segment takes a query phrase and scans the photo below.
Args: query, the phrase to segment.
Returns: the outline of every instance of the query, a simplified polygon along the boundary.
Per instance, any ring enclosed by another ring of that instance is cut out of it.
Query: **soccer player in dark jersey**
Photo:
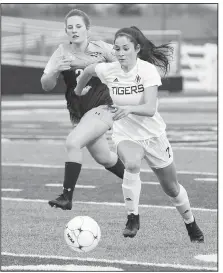
[[[200,243],[204,242],[204,237],[203,233],[198,226],[193,215],[186,189],[178,181],[177,174],[174,162],[172,149],[166,135],[166,125],[162,118],[158,112],[158,99],[157,101],[158,88],[161,84],[161,78],[157,70],[157,67],[167,72],[169,65],[169,56],[172,51],[171,46],[167,45],[156,46],[144,36],[144,34],[136,27],[122,28],[116,32],[114,42],[115,53],[117,57],[117,62],[95,64],[89,65],[82,74],[75,90],[76,94],[81,95],[81,91],[92,76],[98,76],[109,88],[116,110],[113,116],[114,121],[112,138],[115,143],[118,155],[122,160],[125,166],[125,170],[122,187],[128,218],[123,234],[126,237],[135,237],[140,226],[138,207],[141,188],[140,169],[142,159],[145,158],[150,167],[156,175],[164,191],[183,219],[191,241]]]
[[[94,159],[100,164],[119,177],[123,179],[124,170],[124,166],[118,157],[116,153],[110,151],[108,143],[104,133],[112,127],[113,121],[108,111],[113,103],[106,85],[102,83],[98,77],[94,77],[87,83],[86,90],[86,95],[80,97],[75,94],[74,90],[78,82],[78,78],[86,66],[93,63],[104,62],[112,62],[116,59],[112,52],[113,46],[102,41],[89,41],[88,37],[90,24],[87,14],[79,10],[75,9],[69,12],[65,18],[65,30],[69,39],[69,43],[60,44],[51,57],[45,68],[44,73],[41,78],[42,88],[46,91],[50,91],[56,86],[59,75],[62,74],[67,88],[65,95],[70,116],[71,122],[76,125],[66,139],[66,146],[68,159],[65,163],[65,170],[63,186],[63,193],[53,200],[49,201],[49,206],[58,207],[64,210],[70,210],[72,207],[72,199],[75,186],[81,170],[82,162],[82,148],[86,147]]]

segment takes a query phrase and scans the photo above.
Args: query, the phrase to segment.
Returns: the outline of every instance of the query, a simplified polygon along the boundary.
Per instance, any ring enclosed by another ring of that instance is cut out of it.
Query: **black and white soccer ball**
[[[64,237],[67,244],[71,249],[77,252],[88,252],[94,249],[98,244],[100,240],[101,236],[101,231],[99,226],[95,220],[88,216],[77,216],[70,220],[67,224],[64,231]]]

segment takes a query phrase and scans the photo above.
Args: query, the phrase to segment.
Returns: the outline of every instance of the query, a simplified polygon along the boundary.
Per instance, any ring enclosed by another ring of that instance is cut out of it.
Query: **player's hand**
[[[81,96],[86,95],[88,93],[91,88],[91,86],[88,86],[84,87],[81,93]]]
[[[66,58],[66,57],[62,59],[58,59],[57,64],[56,62],[56,66],[55,68],[56,72],[61,72],[67,70],[68,70],[71,68],[72,60],[70,58]]]
[[[112,109],[112,113],[113,112],[115,113],[113,117],[113,120],[118,120],[123,118],[129,115],[131,112],[128,106],[118,106],[116,105],[113,107],[117,108],[113,111]]]
[[[77,96],[81,96],[82,94],[81,95],[82,90],[80,90],[77,86],[74,90],[74,92]]]
[[[82,91],[78,89],[78,87],[75,88],[74,91],[76,95],[81,96],[86,95],[89,91],[91,88],[91,86],[87,86],[85,87],[84,87]]]

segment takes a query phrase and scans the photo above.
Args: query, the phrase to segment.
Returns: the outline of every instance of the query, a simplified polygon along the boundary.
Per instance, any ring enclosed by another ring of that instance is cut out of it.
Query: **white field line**
[[[159,98],[159,102],[162,103],[168,103],[166,104],[173,103],[186,103],[186,104],[190,103],[203,102],[208,102],[206,103],[213,102],[217,102],[218,100],[217,96],[203,96],[199,97],[199,96],[197,97],[178,97],[172,98],[168,97],[164,98]]]
[[[66,138],[66,136],[62,135],[55,136],[49,135],[39,135],[37,136],[34,131],[34,133],[32,134],[27,134],[23,135],[19,134],[7,134],[7,139],[4,134],[3,136],[2,134],[4,140],[8,139],[11,143],[11,141],[17,141],[16,138],[21,139],[19,140],[25,141],[29,143],[32,141],[30,140],[41,141],[45,141],[46,139],[50,142],[52,142],[54,140],[56,142],[61,140],[64,145]],[[14,139],[16,140],[13,140]]]
[[[4,127],[4,133],[6,133],[2,135],[3,139],[7,138],[13,140],[26,140],[28,139],[29,141],[36,140],[34,141],[41,140],[50,140],[48,141],[56,140],[54,141],[63,140],[65,144],[65,141],[67,136],[67,132],[63,131],[61,135],[51,135],[55,133],[55,129],[51,128],[52,129],[48,129],[48,135],[42,134],[44,130],[43,128],[33,128],[29,130],[29,134],[23,130],[25,129],[23,128],[9,128],[5,129]],[[205,138],[193,135],[194,136],[183,137],[185,136],[175,136],[173,135],[168,138],[170,142],[174,141],[178,141],[179,142],[174,144],[176,148],[177,147],[181,147],[183,145],[186,147],[193,145],[199,146],[201,147],[205,145],[217,145],[217,136],[207,135]],[[110,133],[106,133],[107,137],[110,141],[112,141]],[[183,144],[182,142],[180,143],[179,141],[183,141]],[[216,147],[215,150],[217,151]]]
[[[33,143],[33,141],[40,143],[52,145],[64,145],[66,137],[64,136],[45,136],[43,135],[37,137],[39,138],[34,138],[33,135],[29,137],[29,135],[23,136],[25,135],[14,135],[16,134],[11,135],[7,134],[7,136],[3,134],[1,140],[2,144],[7,143],[13,142],[14,143],[21,143],[26,144]],[[196,150],[207,152],[212,151],[217,152],[219,148],[211,147],[198,147],[204,145],[216,144],[216,141],[205,141],[205,143],[198,143],[194,144],[188,143],[172,143],[172,146],[173,150],[191,150],[195,151]],[[184,147],[181,146],[184,145]],[[17,139],[14,138],[19,138]],[[197,145],[195,146],[192,145]]]
[[[66,103],[65,100],[36,100],[38,101],[32,100],[28,100],[26,101],[2,101],[1,103],[2,107],[19,107],[34,106],[32,107],[39,106],[56,106],[54,107],[62,106],[66,107]]]
[[[216,182],[219,180],[216,178],[194,178],[195,181],[207,182],[205,181],[210,182]]]
[[[1,269],[5,271],[10,271],[14,270],[19,271],[52,271],[50,272],[55,271],[74,271],[82,272],[95,271],[101,271],[105,272],[110,271],[123,271],[122,269],[113,267],[92,266],[83,266],[70,264],[68,265],[45,264],[44,264],[41,264],[37,265],[24,265],[26,266],[19,265],[5,266],[1,266]]]
[[[79,188],[92,189],[96,188],[96,186],[88,185],[76,185],[75,188]],[[45,186],[50,187],[61,187],[64,185],[57,183],[53,183],[55,184],[52,183],[50,184],[45,184]]]
[[[207,254],[203,255],[202,254],[194,256],[194,258],[205,262],[212,262],[217,263],[218,261],[218,259],[217,254]]]
[[[42,127],[41,124],[38,124],[34,122],[30,121],[29,123],[23,124],[22,122],[17,124],[10,124],[10,127],[19,128],[23,128],[21,127],[27,128],[38,127]],[[207,126],[201,125],[197,125],[199,126],[196,126],[196,133],[200,133],[201,134],[206,130],[207,130]],[[177,132],[182,128],[179,126],[178,127],[174,129],[174,128],[168,130],[168,132],[177,134],[181,134],[181,132]],[[209,129],[208,133],[211,133],[216,134],[218,130],[217,126],[213,126],[209,128],[208,129]],[[71,126],[71,123],[69,122],[61,122],[60,126],[66,128]],[[193,133],[195,130],[194,130],[189,127],[186,131],[187,132]]]
[[[65,109],[34,109],[26,110],[22,109],[24,110],[2,110],[1,113],[3,121],[8,119],[6,118],[10,118],[15,116],[18,118],[19,116],[25,116],[30,119],[30,114],[35,115],[39,118],[43,115],[50,115],[50,118],[53,119],[53,115],[61,115],[60,120],[64,120],[66,122],[68,119],[68,111]],[[217,119],[209,119],[211,120],[204,119],[203,120],[201,116],[199,117],[195,117],[192,119],[186,120],[182,119],[180,122],[178,119],[171,119],[169,118],[167,122],[169,126],[170,125],[177,125],[181,124],[182,126],[185,125],[195,125],[199,124],[202,126],[217,126]],[[167,112],[162,112],[163,115],[168,114]]]
[[[190,265],[175,264],[161,263],[153,263],[143,262],[124,260],[115,260],[101,259],[86,257],[80,258],[82,257],[70,257],[60,256],[48,255],[50,256],[45,255],[25,254],[20,254],[5,252],[0,253],[4,256],[32,258],[51,259],[56,259],[60,260],[73,261],[94,262],[100,262],[108,264],[132,265],[146,266],[163,267],[167,267],[180,269],[201,270],[217,270],[217,267],[196,266]]]
[[[122,207],[126,205],[124,203],[112,202],[93,202],[77,201],[72,202],[75,204],[92,205],[107,206]],[[44,203],[47,203],[48,201],[49,200],[39,199],[34,199],[18,198],[2,197],[1,200],[3,201],[22,202]],[[141,208],[162,209],[164,209],[169,210],[167,209],[175,210],[176,208],[172,206],[166,206],[148,205],[143,204],[138,206]],[[191,208],[192,210],[197,211],[206,212],[210,212],[217,213],[217,209],[198,208]]]
[[[42,126],[39,124],[35,123],[31,123],[29,124],[13,124],[9,125],[12,127],[10,129],[14,128],[19,129],[23,129],[23,130],[27,128],[29,129],[33,129],[40,128],[42,129]]]
[[[160,183],[158,182],[142,181],[141,183],[147,185],[160,185]]]
[[[17,192],[24,191],[22,189],[18,189],[8,188],[2,188],[1,191],[4,192]]]
[[[195,151],[212,152],[217,152],[218,150],[218,148],[212,147],[205,147],[201,145],[212,145],[210,144],[216,145],[216,141],[204,141],[206,142],[198,143],[192,143],[184,142],[183,144],[181,143],[171,143],[173,150],[179,150],[177,151],[183,150],[187,151],[191,150]],[[170,142],[172,141],[169,138]],[[181,146],[184,145],[184,147]]]
[[[7,117],[14,116],[20,116],[18,115],[28,116],[31,114],[44,115],[49,114],[60,115],[64,115],[68,116],[68,112],[65,108],[63,109],[40,109],[14,110],[2,110],[1,113],[3,119]],[[181,125],[190,124],[198,124],[205,125],[207,124],[212,126],[214,125],[215,127],[217,123],[217,119],[208,120],[204,119],[197,119],[193,118],[193,119],[186,120],[182,120],[180,121]],[[169,126],[171,124],[179,124],[179,121],[177,120],[169,120],[168,122]],[[166,111],[162,113],[167,113]]]
[[[30,115],[31,113],[34,114],[51,114],[49,113],[56,114],[67,114],[68,116],[68,113],[66,109],[23,109],[21,110],[2,110],[1,115],[2,113],[2,117],[6,116],[23,115]]]
[[[217,141],[217,132],[215,131],[205,131],[197,129],[197,131],[190,130],[184,131],[185,136],[182,136],[182,132],[180,128],[174,131],[173,129],[168,131],[169,137],[170,138],[176,137],[180,137],[182,141],[183,140],[188,140],[192,141],[198,139],[204,141],[204,140],[209,141],[213,140]],[[9,133],[14,132],[24,132],[24,129],[30,129],[31,132],[40,131],[44,130],[45,128],[39,124],[35,123],[37,124],[12,124],[11,123],[9,127],[4,127],[5,132]],[[66,129],[70,129],[72,127],[69,125],[64,126],[64,124],[60,122],[59,126]],[[58,129],[59,128],[48,128],[48,131],[53,131],[54,133],[56,129]],[[108,136],[113,134],[111,132],[107,132]],[[209,139],[212,138],[211,140]]]
[[[50,168],[55,169],[59,168],[64,168],[64,165],[55,165],[43,164],[25,163],[8,163],[4,162],[0,165],[7,167],[23,167],[42,168]],[[179,174],[183,174],[202,175],[215,176],[218,174],[216,173],[210,172],[206,172],[188,171],[180,171],[176,172]],[[105,170],[104,167],[100,166],[85,165],[81,167],[84,169],[95,170]],[[143,168],[142,167],[141,172],[150,173],[154,172],[153,171],[149,169],[145,169]]]
[[[37,106],[65,106],[66,104],[65,100],[36,100],[38,101],[32,100],[25,100],[23,101],[2,101],[2,104],[1,102],[2,107],[14,107]],[[210,96],[205,97],[190,97],[170,98],[161,98],[160,97],[159,102],[163,104],[176,103],[187,103],[206,102],[208,103],[213,102],[217,102],[217,96]]]

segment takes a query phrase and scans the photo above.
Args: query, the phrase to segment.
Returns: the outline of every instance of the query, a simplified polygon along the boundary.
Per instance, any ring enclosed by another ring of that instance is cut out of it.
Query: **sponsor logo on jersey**
[[[118,78],[117,78],[112,82],[119,82]]]
[[[112,91],[114,95],[130,95],[136,93],[140,93],[144,91],[144,87],[141,83],[140,85],[137,85],[125,87],[112,87]]]
[[[102,55],[102,53],[100,52],[93,52],[89,51],[88,53],[90,56],[97,57]]]
[[[141,79],[139,75],[137,75],[135,79],[135,82],[138,83],[139,83]]]

